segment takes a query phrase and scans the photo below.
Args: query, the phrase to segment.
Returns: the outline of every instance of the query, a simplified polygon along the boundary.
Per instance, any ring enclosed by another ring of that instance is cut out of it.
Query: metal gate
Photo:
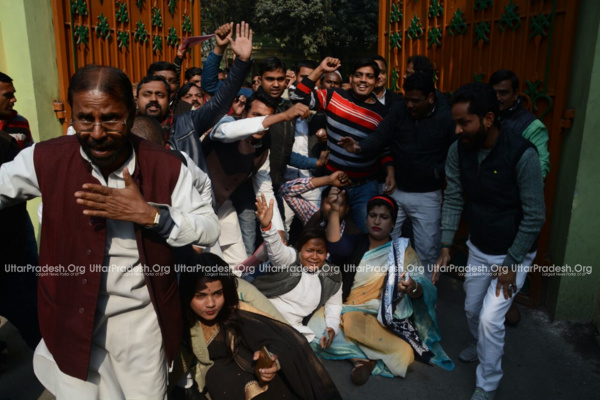
[[[55,102],[55,109],[62,120],[65,132],[69,121],[65,117],[71,113],[66,100],[70,77],[81,67],[88,64],[98,64],[120,68],[129,76],[132,82],[137,82],[146,75],[147,66],[156,61],[173,61],[180,43],[185,37],[200,35],[200,0],[52,0],[54,29],[56,41],[61,102]],[[194,47],[184,62],[182,70],[193,65],[201,66],[201,52],[199,47]]]
[[[500,69],[510,69],[520,77],[522,94],[528,101],[527,107],[542,120],[548,129],[551,170],[545,181],[546,221],[541,234],[536,262],[540,264],[552,264],[551,260],[547,259],[547,250],[559,168],[563,128],[571,128],[575,110],[566,110],[570,73],[579,5],[579,0],[380,0],[379,35],[379,54],[387,56],[390,87],[398,92],[402,85],[402,77],[408,56],[419,54],[427,56],[435,65],[437,84],[442,92],[451,92],[463,84],[473,81],[487,81],[494,71]],[[534,306],[539,304],[541,292],[541,274],[529,275],[530,289],[526,296],[520,296],[521,302]]]

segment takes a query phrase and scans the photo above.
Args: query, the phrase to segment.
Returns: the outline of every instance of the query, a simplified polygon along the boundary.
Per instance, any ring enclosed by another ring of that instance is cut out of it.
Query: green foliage
[[[245,21],[250,23],[256,38],[260,37],[275,43],[283,54],[297,58],[318,58],[331,55],[342,58],[355,59],[357,51],[374,53],[377,44],[378,2],[371,0],[253,0],[203,0],[201,4],[202,8],[202,28],[204,33],[211,33],[223,23]]]

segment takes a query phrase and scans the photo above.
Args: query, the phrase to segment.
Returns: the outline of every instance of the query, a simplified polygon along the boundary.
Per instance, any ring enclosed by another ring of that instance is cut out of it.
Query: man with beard
[[[505,333],[504,316],[524,282],[537,251],[537,240],[545,218],[542,174],[536,150],[532,143],[511,131],[498,128],[498,104],[493,87],[480,83],[472,83],[459,88],[452,96],[452,117],[456,124],[455,132],[460,138],[449,148],[446,166],[447,183],[442,213],[442,248],[433,281],[437,282],[440,268],[448,265],[450,258],[449,250],[463,210],[470,234],[467,243],[469,250],[464,286],[466,294],[465,309],[469,329],[476,341],[463,350],[458,357],[465,362],[479,361],[476,374],[476,389],[471,400],[493,399],[502,377],[501,365]]]
[[[178,352],[182,330],[179,299],[172,255],[173,249],[191,244],[212,245],[219,237],[220,227],[210,203],[202,198],[193,186],[191,174],[180,159],[163,148],[129,133],[136,113],[131,84],[126,74],[116,68],[88,65],[78,70],[72,78],[68,94],[76,136],[65,136],[40,143],[24,150],[11,162],[0,167],[0,209],[42,195],[44,202],[40,249],[40,265],[49,272],[40,274],[38,281],[38,307],[42,339],[34,355],[34,370],[40,381],[59,399],[84,398],[89,399],[166,398],[168,366]]]
[[[161,125],[166,140],[168,139],[171,126],[173,123],[173,116],[169,107],[170,91],[169,85],[163,77],[158,75],[150,75],[145,77],[138,83],[137,92],[137,108],[140,115],[144,115],[155,118]]]

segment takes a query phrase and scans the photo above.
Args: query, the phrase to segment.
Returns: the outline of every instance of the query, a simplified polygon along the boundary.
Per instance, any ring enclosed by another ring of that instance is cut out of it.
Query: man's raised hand
[[[215,54],[222,55],[224,52],[228,44],[233,32],[233,22],[231,22],[220,26],[220,27],[215,30],[215,37],[216,45],[213,51]]]
[[[324,72],[333,72],[337,70],[341,65],[341,61],[339,59],[331,57],[327,57],[321,61],[320,67],[323,71]]]
[[[228,39],[231,44],[231,48],[234,53],[240,60],[245,61],[249,61],[252,53],[252,39],[253,33],[249,26],[246,22],[242,21],[240,25],[239,22],[236,26],[236,37],[235,42],[230,35]]]

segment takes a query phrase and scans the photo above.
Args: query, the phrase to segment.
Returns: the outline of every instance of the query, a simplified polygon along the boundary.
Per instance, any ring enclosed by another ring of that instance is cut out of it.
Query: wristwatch
[[[152,224],[150,227],[153,228],[158,226],[160,221],[160,210],[156,209],[156,212],[153,223]]]

